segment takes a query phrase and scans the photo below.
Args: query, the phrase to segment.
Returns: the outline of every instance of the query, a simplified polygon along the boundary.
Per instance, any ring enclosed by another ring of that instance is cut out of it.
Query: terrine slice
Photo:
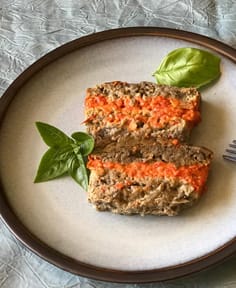
[[[113,141],[117,141],[131,136],[137,138],[155,138],[159,137],[169,139],[178,139],[184,142],[188,137],[192,128],[200,121],[200,94],[198,90],[194,88],[181,88],[155,84],[150,82],[131,83],[115,81],[108,83],[100,84],[93,88],[88,88],[85,102],[86,124],[88,133],[95,137],[96,146],[103,146]]]
[[[204,192],[213,153],[206,148],[193,146],[174,142],[160,140],[155,143],[149,140],[139,142],[131,139],[132,145],[128,143],[120,145],[116,144],[109,145],[103,150],[95,150],[93,154],[89,156],[88,167],[91,172],[88,193],[88,199],[99,211],[109,211],[121,214],[141,214],[166,215],[171,216],[176,215],[184,208],[191,206]]]

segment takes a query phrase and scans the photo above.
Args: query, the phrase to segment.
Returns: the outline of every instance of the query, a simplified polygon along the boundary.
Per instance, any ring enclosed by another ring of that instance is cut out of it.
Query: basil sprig
[[[43,156],[40,162],[34,182],[37,183],[51,180],[67,174],[71,176],[83,189],[87,190],[88,187],[89,171],[86,167],[86,163],[87,157],[92,151],[94,147],[94,140],[91,136],[86,133],[82,132],[76,132],[71,135],[71,138],[69,137],[57,128],[48,124],[40,122],[36,122],[36,126],[42,138],[46,144],[50,147]]]
[[[180,48],[172,51],[165,57],[156,71],[153,75],[156,79],[158,84],[163,84],[172,86],[185,87],[194,87],[199,88],[207,84],[216,79],[220,76],[220,58],[217,56],[207,51],[194,48],[190,48]]]

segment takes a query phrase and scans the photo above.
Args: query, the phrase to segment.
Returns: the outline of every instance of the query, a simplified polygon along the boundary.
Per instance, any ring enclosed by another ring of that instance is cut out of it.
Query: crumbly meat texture
[[[199,198],[204,189],[205,182],[200,184],[198,191],[195,186],[189,181],[176,177],[169,177],[168,175],[164,177],[154,177],[146,173],[145,177],[135,177],[138,175],[131,176],[121,171],[104,166],[104,168],[97,165],[91,169],[90,181],[88,192],[88,199],[99,211],[109,211],[121,214],[138,214],[143,215],[147,214],[175,216],[183,209],[192,206]],[[213,153],[209,150],[203,147],[198,147],[182,144],[174,144],[163,142],[158,142],[160,146],[154,147],[156,145],[148,146],[146,140],[141,143],[136,143],[135,154],[128,150],[126,145],[120,146],[118,150],[112,149],[112,145],[107,147],[103,151],[99,150],[92,155],[93,159],[100,159],[104,163],[118,163],[123,165],[127,165],[134,162],[141,162],[147,164],[147,171],[149,168],[148,164],[163,163],[172,163],[176,168],[187,167],[187,169],[192,165],[200,165],[206,168],[208,174],[208,168],[212,159]]]
[[[97,85],[93,88],[87,88],[87,94],[91,96],[104,95],[112,100],[118,99],[118,98],[126,96],[140,96],[143,98],[152,96],[157,95],[161,95],[167,97],[176,98],[187,102],[195,97],[199,98],[199,93],[197,89],[193,88],[181,88],[173,86],[164,85],[160,85],[152,82],[143,81],[138,83],[130,83],[119,81],[112,81],[114,82],[109,82]]]
[[[192,128],[200,121],[200,93],[194,88],[180,88],[157,84],[149,82],[131,83],[116,81],[108,83],[105,83],[92,88],[87,89],[85,105],[87,131],[96,139],[96,146],[104,146],[113,141],[115,142],[125,138],[129,138],[131,135],[137,139],[144,138],[154,138],[178,139],[183,142],[188,138]]]
[[[99,171],[92,171],[90,177],[90,184],[88,194],[88,199],[98,211],[110,211],[114,213],[128,215],[136,214],[145,215],[152,214],[150,215],[169,216],[173,216],[177,215],[185,208],[190,207],[197,201],[200,196],[200,194],[196,192],[192,186],[185,182],[173,179],[146,179],[135,181],[117,173],[114,171],[109,171],[104,175],[99,175]],[[127,185],[121,189],[117,189],[116,184],[118,180],[119,182],[122,178],[126,181],[131,181],[131,184]]]
[[[198,163],[209,163],[209,159],[212,159],[212,151],[211,151],[205,147],[195,146],[177,142],[177,143],[170,141],[165,140],[158,138],[154,141],[151,139],[137,139],[133,137],[130,137],[124,140],[124,139],[119,142],[113,142],[102,148],[100,147],[95,148],[93,152],[93,157],[96,157],[104,159],[104,161],[113,161],[123,163],[129,163],[133,161],[150,162],[156,161],[169,162],[174,163],[176,167],[187,165],[192,165]]]

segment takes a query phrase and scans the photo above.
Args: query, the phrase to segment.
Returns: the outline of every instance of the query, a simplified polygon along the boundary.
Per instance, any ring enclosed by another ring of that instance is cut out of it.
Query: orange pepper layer
[[[125,96],[112,101],[105,96],[101,95],[95,96],[87,96],[85,102],[87,113],[90,109],[92,114],[88,119],[94,119],[98,113],[103,119],[104,123],[108,122],[113,123],[119,123],[123,120],[131,131],[137,128],[136,122],[143,122],[154,128],[163,127],[167,123],[176,124],[176,118],[183,119],[192,123],[193,125],[198,123],[201,119],[198,109],[198,103],[195,101],[185,103],[175,98],[168,98],[161,96],[149,97],[145,99],[139,96],[132,98]]]
[[[188,184],[192,185],[197,192],[201,193],[207,180],[209,169],[209,165],[196,164],[194,165],[177,167],[172,163],[156,162],[152,163],[134,162],[123,164],[107,161],[105,162],[100,159],[95,158],[90,154],[89,159],[87,164],[87,168],[91,170],[103,169],[114,170],[123,173],[129,177],[134,178],[142,178],[146,177],[157,178],[172,178],[181,180],[185,180]]]

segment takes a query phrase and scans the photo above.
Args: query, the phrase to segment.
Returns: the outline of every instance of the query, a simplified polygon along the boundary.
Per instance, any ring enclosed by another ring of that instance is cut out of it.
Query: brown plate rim
[[[28,230],[18,218],[10,206],[4,193],[3,185],[1,180],[0,187],[0,212],[2,220],[14,235],[27,247],[33,252],[50,263],[64,270],[80,276],[91,278],[104,281],[122,283],[146,283],[155,282],[173,279],[188,275],[200,271],[209,267],[226,259],[236,251],[236,237],[235,237],[220,247],[215,250],[210,252],[203,256],[184,263],[159,269],[131,271],[126,271],[107,269],[86,264],[62,254],[41,241]],[[236,63],[236,50],[233,48],[217,40],[205,36],[190,32],[168,28],[150,27],[129,27],[127,28],[121,28],[103,31],[79,38],[63,45],[50,52],[38,60],[26,69],[8,88],[1,98],[0,103],[0,128],[4,120],[4,116],[7,111],[8,107],[20,88],[35,74],[43,68],[58,59],[74,51],[97,43],[102,41],[127,37],[148,36],[173,38],[186,41],[203,46],[224,56]]]

